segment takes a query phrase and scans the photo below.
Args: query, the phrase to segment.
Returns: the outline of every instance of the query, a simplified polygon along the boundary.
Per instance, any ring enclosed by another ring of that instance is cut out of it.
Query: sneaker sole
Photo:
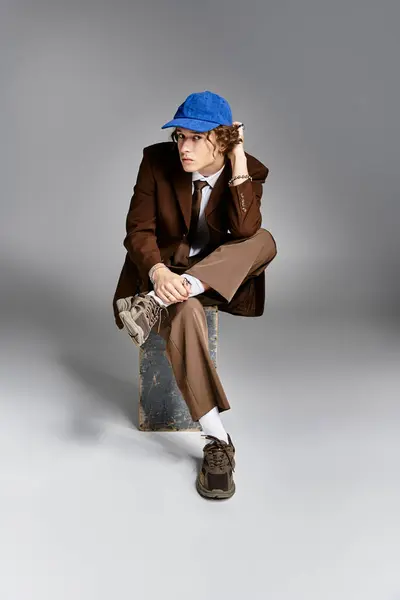
[[[145,339],[143,334],[143,330],[135,324],[133,324],[132,326],[131,324],[131,329],[128,333],[134,342],[138,347],[142,346],[143,343],[144,345]]]
[[[198,477],[196,483],[196,487],[199,494],[203,497],[209,499],[227,499],[233,496],[236,490],[236,487],[234,481],[231,489],[226,491],[217,489],[209,490],[203,487]]]
[[[120,313],[120,317],[125,326],[128,334],[131,338],[134,343],[139,347],[145,342],[145,340],[142,328],[138,326],[135,322],[131,317],[128,311],[126,312],[128,319],[126,319],[124,313]]]

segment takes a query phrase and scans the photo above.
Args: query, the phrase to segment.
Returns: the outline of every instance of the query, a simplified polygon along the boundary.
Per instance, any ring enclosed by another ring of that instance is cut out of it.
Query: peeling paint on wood
[[[200,431],[199,423],[192,420],[187,406],[176,383],[174,375],[165,350],[165,340],[159,335],[152,331],[149,337],[140,349],[139,360],[139,428],[144,431]],[[203,306],[207,318],[209,351],[215,367],[217,367],[218,322],[218,306]]]

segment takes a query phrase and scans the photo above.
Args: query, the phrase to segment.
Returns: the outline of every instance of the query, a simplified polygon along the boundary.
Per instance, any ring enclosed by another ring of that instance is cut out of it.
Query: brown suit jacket
[[[117,299],[134,295],[152,289],[147,273],[153,265],[159,262],[167,263],[189,231],[192,197],[192,174],[183,170],[176,144],[172,142],[160,142],[144,148],[143,153],[126,220],[126,235],[123,244],[127,252],[113,300],[114,317],[119,328],[123,327],[116,306]],[[210,232],[210,251],[229,240],[250,237],[260,228],[262,219],[260,209],[262,186],[270,170],[258,160],[246,152],[248,171],[252,178],[234,186],[227,186],[232,174],[231,162],[227,160],[225,167],[212,190],[205,211],[205,216]],[[229,303],[219,305],[219,310],[242,316],[259,316],[263,314],[265,298],[265,272],[246,281],[238,290]]]

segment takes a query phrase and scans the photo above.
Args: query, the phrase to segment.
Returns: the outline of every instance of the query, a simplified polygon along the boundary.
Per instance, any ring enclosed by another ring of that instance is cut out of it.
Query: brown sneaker
[[[141,293],[134,296],[130,296],[126,298],[118,299],[116,303],[120,318],[132,339],[136,345],[141,346],[147,339],[153,326],[158,320],[160,325],[164,311],[168,314],[167,307],[160,305],[154,297],[145,293]]]
[[[228,443],[213,436],[209,435],[203,436],[211,440],[203,449],[204,455],[202,467],[198,475],[196,482],[196,488],[200,495],[206,498],[213,499],[223,499],[230,498],[235,492],[235,485],[232,474],[235,466],[235,449],[228,433]]]

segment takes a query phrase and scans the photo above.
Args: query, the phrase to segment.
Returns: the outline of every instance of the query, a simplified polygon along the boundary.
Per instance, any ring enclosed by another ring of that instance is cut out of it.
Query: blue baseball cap
[[[162,126],[161,129],[172,127],[181,127],[195,131],[204,132],[212,129],[220,125],[232,126],[233,125],[231,108],[226,100],[222,97],[207,90],[206,91],[190,94],[182,104],[178,108],[173,119]]]

